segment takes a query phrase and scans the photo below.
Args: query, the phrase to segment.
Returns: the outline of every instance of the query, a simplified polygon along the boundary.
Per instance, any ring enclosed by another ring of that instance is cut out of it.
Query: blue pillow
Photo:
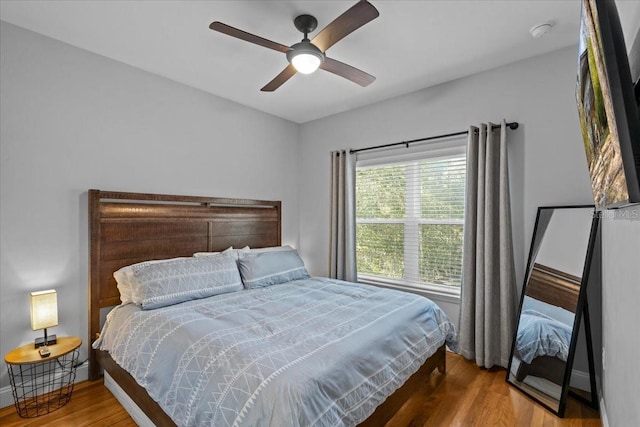
[[[306,269],[302,260],[296,250],[281,250],[277,251],[247,253],[243,252],[239,253],[238,266],[245,289],[250,289],[268,286],[287,282],[300,279],[305,279],[310,277]]]
[[[180,258],[165,262],[134,266],[131,277],[132,293],[134,297],[134,303],[141,305],[143,309],[153,309],[195,299],[204,298],[215,295],[242,290],[243,286],[234,256],[230,254],[221,254],[212,256],[202,257]]]

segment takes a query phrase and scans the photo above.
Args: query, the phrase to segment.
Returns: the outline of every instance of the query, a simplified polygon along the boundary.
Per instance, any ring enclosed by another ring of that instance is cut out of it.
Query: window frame
[[[433,142],[429,144],[400,149],[391,150],[391,152],[359,152],[356,161],[356,176],[358,168],[363,168],[381,166],[388,166],[413,163],[413,167],[418,167],[419,160],[432,159],[443,159],[449,157],[466,156],[466,139],[449,141]],[[407,185],[411,190],[405,194],[405,218],[376,218],[356,219],[356,225],[361,224],[405,224],[405,236],[412,233],[419,238],[420,231],[419,227],[423,224],[458,224],[463,226],[463,236],[464,234],[464,217],[460,219],[426,219],[420,218],[420,180],[415,180],[412,185]],[[461,286],[442,285],[433,283],[417,283],[401,279],[368,275],[357,271],[357,281],[363,283],[421,294],[428,297],[455,303],[459,303]],[[403,257],[405,264],[405,272],[408,267],[418,278],[419,264],[419,253],[405,246],[405,253]],[[409,174],[417,178],[417,174]],[[408,230],[407,226],[414,230]],[[407,260],[411,261],[409,266]]]

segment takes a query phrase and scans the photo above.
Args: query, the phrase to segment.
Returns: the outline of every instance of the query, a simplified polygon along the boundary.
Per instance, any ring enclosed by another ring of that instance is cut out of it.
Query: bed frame
[[[271,201],[150,194],[89,190],[89,342],[93,343],[99,336],[101,324],[101,309],[118,305],[120,300],[113,272],[124,266],[147,260],[189,256],[196,252],[221,251],[231,246],[238,247],[250,246],[256,248],[281,245],[281,201]],[[156,426],[174,426],[173,421],[134,379],[131,375],[118,366],[107,352],[89,349],[89,380],[96,380],[101,376],[101,366]],[[443,374],[446,368],[444,344],[405,384],[383,402],[361,426],[380,426],[385,424],[400,408],[409,397],[428,382],[431,374],[436,368]]]
[[[576,312],[581,283],[581,278],[553,268],[535,262],[528,284],[527,284],[526,295],[549,304],[561,307],[574,313]]]
[[[529,280],[527,284],[526,295],[552,305],[561,307],[574,313],[576,312],[581,283],[581,278],[541,264],[535,263]],[[555,357],[541,356],[532,360],[530,364],[521,362],[516,375],[516,379],[521,382],[529,375],[540,377],[562,386],[564,379],[566,362]]]

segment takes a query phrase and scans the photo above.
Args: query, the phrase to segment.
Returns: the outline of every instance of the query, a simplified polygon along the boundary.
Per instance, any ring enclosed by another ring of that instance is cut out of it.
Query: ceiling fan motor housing
[[[298,16],[294,19],[294,23],[295,27],[307,37],[307,34],[313,32],[317,27],[318,22],[316,18],[311,15],[304,14]]]

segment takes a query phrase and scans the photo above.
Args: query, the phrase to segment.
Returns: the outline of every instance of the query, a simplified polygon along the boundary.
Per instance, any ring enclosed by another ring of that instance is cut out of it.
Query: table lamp
[[[56,334],[49,336],[47,334],[47,328],[57,326],[58,322],[57,295],[55,290],[44,290],[46,291],[30,292],[30,298],[31,320],[31,326],[33,331],[44,329],[44,337],[35,338],[35,348],[40,348],[39,351],[42,357],[46,357],[50,353],[47,347],[49,345],[56,344]]]

